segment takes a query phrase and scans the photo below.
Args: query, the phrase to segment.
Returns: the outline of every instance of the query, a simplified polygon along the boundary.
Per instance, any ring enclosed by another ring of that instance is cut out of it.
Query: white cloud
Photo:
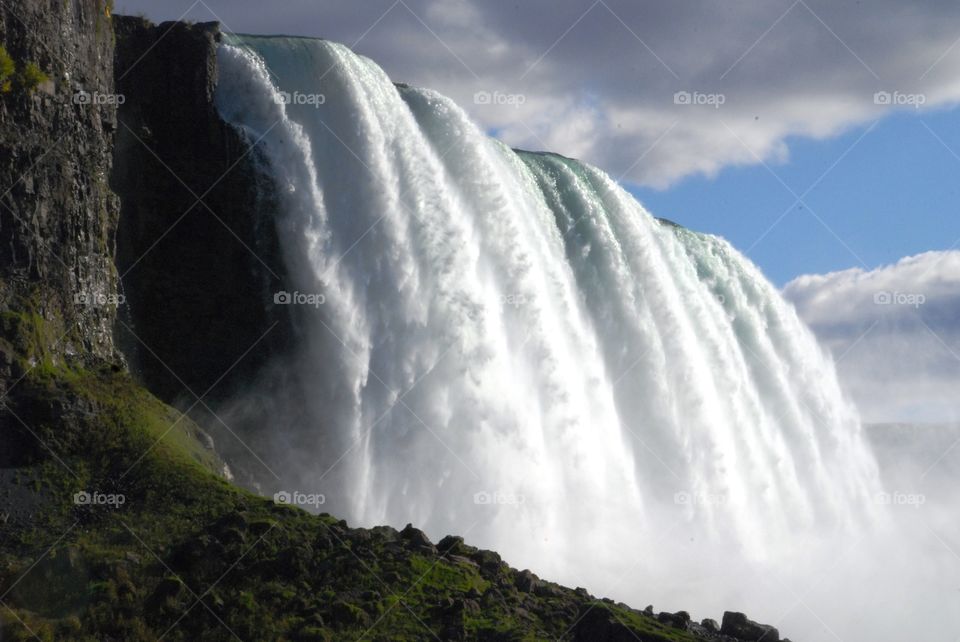
[[[266,11],[258,0],[205,0],[186,16],[196,20],[222,19],[233,31],[321,36],[343,42],[377,61],[395,80],[430,87],[452,97],[511,145],[576,156],[633,181],[661,187],[690,174],[713,174],[724,167],[784,158],[786,138],[793,135],[827,137],[856,124],[871,122],[897,106],[874,104],[874,93],[924,94],[924,109],[960,101],[960,46],[953,46],[960,34],[960,5],[946,0],[837,2],[831,0],[637,3],[633,0],[604,0],[598,3],[549,0],[486,2],[479,0],[371,0],[360,3],[317,3],[306,0],[288,0],[282,10]],[[143,11],[155,19],[174,19],[190,8],[191,0],[171,0],[159,8],[154,0],[121,1],[120,10]],[[527,96],[524,107],[473,104],[474,92],[495,90]],[[721,107],[673,104],[677,91],[724,94]]]
[[[960,418],[960,334],[960,251],[926,253],[905,258],[895,264],[870,271],[854,269],[820,275],[801,276],[786,285],[783,292],[837,360],[841,382],[857,403],[866,421],[956,421]]]

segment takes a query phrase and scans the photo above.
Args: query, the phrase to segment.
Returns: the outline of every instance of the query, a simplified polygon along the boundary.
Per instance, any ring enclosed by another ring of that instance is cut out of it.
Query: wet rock
[[[716,634],[720,632],[720,625],[714,619],[706,618],[701,621],[701,625],[708,633]]]
[[[437,543],[437,548],[442,555],[458,555],[462,556],[470,553],[470,547],[465,546],[463,537],[451,535],[447,535]]]
[[[436,553],[437,550],[424,532],[412,526],[412,524],[407,524],[405,528],[400,532],[400,537],[414,547],[430,551]]]
[[[503,564],[501,556],[494,551],[484,550],[478,550],[469,557],[485,571],[489,573],[497,573]]]
[[[779,633],[776,628],[749,620],[745,614],[737,612],[724,612],[720,632],[725,635],[750,642],[780,642]]]
[[[539,583],[539,578],[529,570],[524,570],[516,575],[515,584],[519,590],[525,593],[534,593]]]
[[[391,542],[397,540],[399,536],[399,532],[394,528],[389,526],[384,525],[382,526],[377,526],[370,529],[371,534],[373,534],[375,538],[379,539],[384,542]]]
[[[687,630],[690,626],[691,622],[691,618],[688,612],[684,611],[679,611],[675,613],[662,612],[657,615],[657,620],[669,626],[683,630]]]

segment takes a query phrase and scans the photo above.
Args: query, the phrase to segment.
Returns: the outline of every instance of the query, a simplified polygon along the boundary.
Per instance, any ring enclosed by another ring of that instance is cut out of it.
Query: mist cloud
[[[834,355],[843,385],[856,401],[866,421],[957,421],[960,417],[960,331],[956,322],[960,315],[960,251],[926,253],[905,258],[895,264],[870,271],[853,269],[822,275],[801,276],[786,285],[783,294],[795,304],[799,313]]]

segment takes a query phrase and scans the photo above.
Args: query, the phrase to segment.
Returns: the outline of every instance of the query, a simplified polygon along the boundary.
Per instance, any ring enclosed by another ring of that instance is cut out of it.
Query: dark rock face
[[[217,77],[216,49],[220,36],[218,24],[150,23],[135,17],[115,16],[116,41],[115,66],[118,90],[128,98],[119,109],[112,184],[122,200],[117,266],[128,303],[116,334],[132,368],[153,392],[168,402],[194,403],[193,393],[201,395],[212,387],[208,401],[223,400],[262,365],[269,353],[278,351],[281,332],[268,332],[272,324],[272,292],[278,290],[282,271],[271,213],[270,184],[258,167],[257,153],[235,130],[221,120],[213,103]]]
[[[524,570],[517,574],[516,583],[518,590],[525,593],[535,593],[538,585],[540,581],[538,577],[529,570]]]
[[[412,524],[407,524],[405,528],[399,533],[400,537],[407,541],[412,547],[425,550],[436,553],[436,550],[432,543],[423,531],[412,526]]]
[[[691,618],[688,612],[684,611],[679,611],[675,613],[662,612],[658,615],[657,620],[675,628],[686,630],[691,626]]]
[[[0,312],[5,315],[0,334],[9,343],[16,343],[19,323],[14,317],[27,311],[39,315],[56,336],[43,338],[45,356],[59,363],[71,355],[75,359],[121,361],[111,335],[118,301],[113,260],[119,205],[109,186],[117,105],[113,77],[113,33],[104,1],[54,2],[22,0],[0,4],[0,40],[19,67],[32,60],[50,77],[32,92],[18,87],[0,95]],[[11,354],[24,353],[0,344],[0,381],[21,376]]]
[[[448,535],[443,538],[440,541],[437,545],[438,550],[445,555],[462,555],[464,552],[465,546],[463,537],[458,536]]]
[[[779,633],[776,628],[749,620],[745,614],[737,612],[725,612],[722,619],[721,630],[722,634],[741,640],[763,642],[780,642]]]

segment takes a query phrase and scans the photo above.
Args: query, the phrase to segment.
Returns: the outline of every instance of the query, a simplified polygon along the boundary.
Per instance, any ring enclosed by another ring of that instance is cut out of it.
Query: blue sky
[[[924,251],[950,249],[960,245],[960,139],[960,113],[956,108],[922,112],[901,112],[882,119],[875,126],[865,125],[828,140],[788,139],[789,159],[784,163],[725,168],[714,179],[698,176],[686,178],[664,190],[632,186],[631,190],[655,215],[668,218],[691,228],[724,236],[757,263],[771,280],[781,286],[800,274],[827,272],[857,267],[872,269]],[[800,197],[821,175],[825,176],[798,204],[781,180]],[[810,213],[811,209],[827,226]],[[776,220],[789,211],[777,225]]]

